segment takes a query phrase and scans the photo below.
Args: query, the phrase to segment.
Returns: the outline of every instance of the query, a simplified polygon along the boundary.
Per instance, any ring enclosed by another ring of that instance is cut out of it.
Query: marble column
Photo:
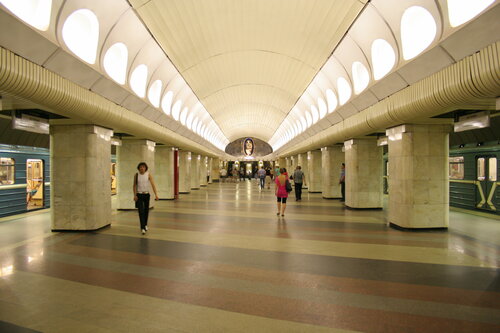
[[[387,130],[389,158],[389,201],[388,205],[389,211],[388,218],[391,225],[398,227],[410,229],[427,228],[447,228],[449,221],[449,179],[448,172],[449,132],[452,128],[448,125],[426,125],[406,124]]]
[[[141,162],[145,162],[148,166],[148,170],[156,180],[155,169],[155,143],[151,141],[143,139],[122,139],[122,145],[117,147],[116,152],[117,166],[116,170],[117,186],[117,209],[135,209],[135,203],[133,199],[133,189],[134,175],[138,172],[137,165]],[[150,189],[151,196],[150,207],[153,207],[155,202],[154,197],[154,193],[152,189]]]
[[[155,163],[155,172],[154,177],[160,199],[167,199],[171,200],[175,198],[174,193],[174,152],[175,148],[167,146],[156,146]]]
[[[355,139],[349,140],[344,143],[345,151],[345,186],[346,198],[345,205],[352,208],[382,208],[383,204],[383,151],[382,147],[377,146],[377,138]]]
[[[297,155],[297,165],[300,166],[301,166],[301,170],[303,171],[305,177],[303,185],[303,188],[308,188],[309,180],[309,171],[308,166],[307,153],[302,153]]]
[[[191,190],[196,190],[200,189],[200,180],[199,176],[200,170],[201,155],[197,154],[192,154],[191,157]]]
[[[342,151],[342,145],[337,145],[335,146],[325,147],[321,149],[322,155],[322,194],[323,198],[329,199],[336,198],[341,198],[341,188],[339,182],[340,176],[341,164],[345,162],[345,155]]]
[[[207,179],[208,171],[208,157],[204,156],[201,156],[201,158],[199,166],[199,182],[201,187],[206,187],[208,183]]]
[[[50,194],[51,206],[51,227],[52,231],[78,230],[96,230],[111,224],[111,181],[110,174],[111,146],[110,139],[113,134],[112,130],[93,125],[50,125],[50,164],[51,190]]]
[[[191,152],[187,151],[179,151],[179,193],[186,194],[190,193],[191,189]]]
[[[214,183],[219,181],[220,174],[221,162],[219,158],[211,158],[211,181]]]
[[[213,160],[213,158],[211,157],[207,157],[207,171],[209,175],[208,180],[208,184],[212,184],[213,182],[212,176],[213,170],[212,166]]]
[[[281,157],[279,158],[278,159],[278,164],[279,168],[286,168],[286,159],[282,157]]]
[[[308,171],[309,177],[308,188],[308,192],[313,193],[321,193],[322,189],[322,159],[320,150],[315,150],[307,152],[308,164]]]

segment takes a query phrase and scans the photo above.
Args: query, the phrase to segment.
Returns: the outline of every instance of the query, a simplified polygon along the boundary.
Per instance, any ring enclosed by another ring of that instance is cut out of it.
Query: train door
[[[35,209],[44,207],[44,169],[43,160],[39,159],[27,159],[26,164],[26,173],[27,195],[26,199],[27,205],[27,210]]]
[[[476,179],[479,183],[476,192],[476,204],[477,208],[489,210],[497,210],[492,200],[494,196],[495,184],[497,180],[497,159],[495,155],[485,155],[483,156],[476,156]]]

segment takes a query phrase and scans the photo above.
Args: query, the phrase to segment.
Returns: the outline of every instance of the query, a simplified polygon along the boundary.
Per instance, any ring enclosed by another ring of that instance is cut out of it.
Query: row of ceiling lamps
[[[149,85],[147,92],[147,100],[156,108],[161,108],[165,114],[171,117],[223,151],[229,142],[191,90],[185,99],[190,99],[194,105],[189,108],[186,101],[179,97],[174,101],[174,91],[166,89],[162,99],[163,81],[158,79]],[[90,64],[95,64],[98,52],[97,48],[99,39],[99,20],[93,11],[87,9],[78,9],[71,13],[63,23],[62,34],[64,42],[70,51],[84,61]],[[13,0],[0,0],[1,4],[23,21],[41,31],[46,31],[50,25],[52,6],[52,0],[25,1]],[[106,50],[102,65],[107,75],[120,85],[125,85],[128,71],[129,52],[125,42],[117,42]],[[129,85],[133,92],[140,98],[145,98],[149,71],[147,64],[140,64],[133,69],[130,74]],[[177,71],[175,71],[169,81],[181,80],[183,85],[178,89],[190,89],[186,84]],[[169,60],[165,56],[165,61]]]
[[[349,101],[352,96],[352,89],[348,79],[341,76],[336,78],[337,95],[330,87],[323,92],[317,85],[317,80],[329,81],[328,70],[329,61],[339,63],[335,58],[335,52],[325,66],[318,74],[309,87],[283,122],[270,141],[273,151],[277,150],[317,122]],[[437,32],[437,25],[435,19],[428,10],[421,6],[411,6],[404,11],[400,21],[400,26],[403,60],[410,60],[422,53],[435,39]],[[386,76],[396,65],[396,53],[390,43],[383,39],[376,39],[371,44],[371,63],[369,64],[372,69],[373,80],[377,81]],[[451,27],[456,27],[469,21],[493,3],[495,0],[447,0],[448,8],[448,16]],[[351,67],[351,75],[355,95],[359,94],[367,88],[370,82],[370,72],[361,61],[353,61]],[[311,89],[318,91],[316,100],[311,94]],[[300,104],[305,104],[305,109],[300,108]],[[326,96],[326,101],[322,96]]]

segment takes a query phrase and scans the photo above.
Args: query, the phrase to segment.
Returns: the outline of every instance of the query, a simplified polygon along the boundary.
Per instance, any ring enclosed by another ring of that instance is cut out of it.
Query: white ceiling
[[[354,0],[272,0],[235,1],[231,0],[173,0],[169,1],[155,0],[146,1],[130,0],[131,4],[169,58],[225,135],[231,141],[246,136],[256,137],[265,141],[269,140],[331,54],[368,1]]]

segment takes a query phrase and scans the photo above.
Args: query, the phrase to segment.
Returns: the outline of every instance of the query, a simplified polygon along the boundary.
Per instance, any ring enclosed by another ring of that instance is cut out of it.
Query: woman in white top
[[[133,188],[134,196],[134,200],[138,209],[139,214],[141,231],[143,235],[145,234],[148,229],[147,224],[148,220],[149,208],[149,204],[150,198],[149,189],[150,184],[155,194],[155,200],[159,200],[156,188],[152,175],[147,171],[149,166],[144,162],[140,162],[137,167],[139,172],[135,174],[134,179],[134,184]]]

